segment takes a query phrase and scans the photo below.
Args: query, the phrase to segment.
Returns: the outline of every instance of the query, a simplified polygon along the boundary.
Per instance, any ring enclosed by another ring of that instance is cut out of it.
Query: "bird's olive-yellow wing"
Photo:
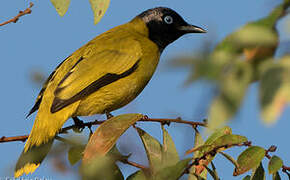
[[[135,71],[138,66],[138,63],[142,55],[142,50],[138,41],[128,39],[121,41],[117,42],[110,48],[106,48],[103,50],[97,50],[97,52],[88,57],[84,56],[80,56],[79,60],[75,63],[71,69],[63,78],[59,83],[54,93],[55,97],[51,109],[52,113],[56,112],[69,105],[91,94],[101,88],[120,79],[129,75]]]

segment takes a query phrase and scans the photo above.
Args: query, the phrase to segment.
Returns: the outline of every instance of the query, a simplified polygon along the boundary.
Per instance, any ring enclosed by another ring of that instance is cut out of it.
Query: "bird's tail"
[[[15,169],[14,177],[16,178],[23,175],[24,173],[27,174],[32,173],[38,168],[40,164],[46,156],[51,148],[53,141],[53,139],[46,143],[42,144],[39,146],[34,146],[30,148],[26,151],[24,150],[21,154],[17,162]]]
[[[17,162],[14,175],[15,177],[19,177],[25,173],[26,174],[32,173],[35,171],[46,156],[51,148],[55,136],[59,131],[67,119],[71,117],[78,105],[78,103],[73,104],[55,113],[51,113],[49,108],[51,103],[49,98],[45,98],[39,108],[33,127],[26,143],[23,151]]]

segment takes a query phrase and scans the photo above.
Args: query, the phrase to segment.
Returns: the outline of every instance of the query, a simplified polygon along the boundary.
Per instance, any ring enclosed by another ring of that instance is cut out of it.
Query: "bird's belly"
[[[147,84],[151,77],[144,77],[137,76],[132,74],[132,75],[116,81],[100,89],[82,100],[81,101],[79,106],[74,116],[87,116],[97,114],[102,114],[106,112],[110,112],[122,107],[130,102],[137,97]]]

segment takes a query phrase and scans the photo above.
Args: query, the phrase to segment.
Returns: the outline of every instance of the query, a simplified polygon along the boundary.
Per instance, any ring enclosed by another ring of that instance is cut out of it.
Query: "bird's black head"
[[[183,35],[189,33],[205,33],[206,31],[200,27],[188,24],[180,15],[173,10],[169,8],[162,7],[158,7],[156,8],[150,9],[145,11],[139,15],[137,16],[139,17],[145,22],[149,30],[149,38],[158,45],[161,51],[169,44],[171,43]]]

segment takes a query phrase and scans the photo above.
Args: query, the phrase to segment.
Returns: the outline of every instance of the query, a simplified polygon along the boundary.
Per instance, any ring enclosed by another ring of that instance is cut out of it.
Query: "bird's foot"
[[[81,131],[85,128],[84,123],[84,122],[77,117],[72,117],[73,120],[75,124],[76,128],[76,130],[79,132],[83,132]]]
[[[114,117],[111,113],[106,111],[105,113],[108,120],[109,119],[111,118]]]

